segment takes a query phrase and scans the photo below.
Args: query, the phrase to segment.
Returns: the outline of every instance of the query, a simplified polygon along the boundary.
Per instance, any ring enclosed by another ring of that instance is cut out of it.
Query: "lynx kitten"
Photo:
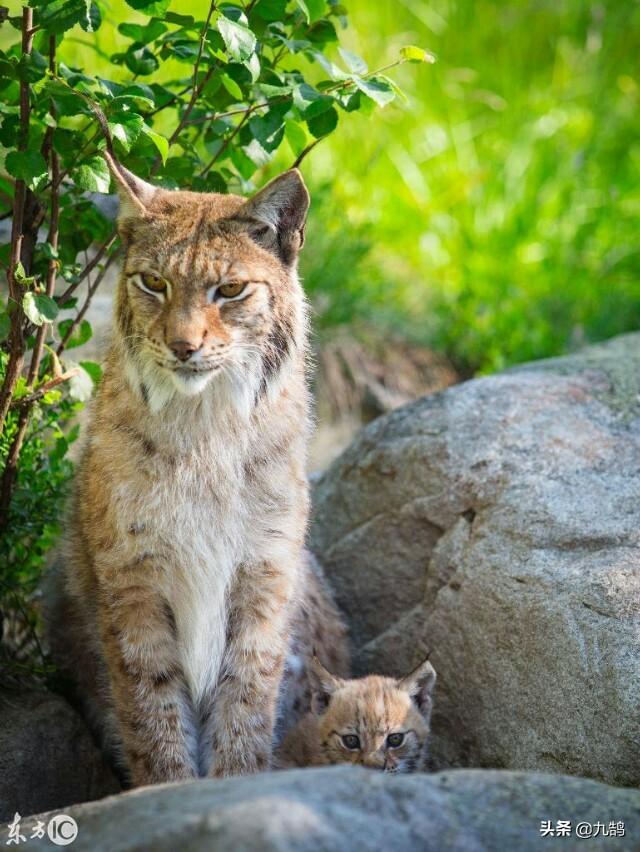
[[[278,753],[277,763],[280,768],[334,764],[357,764],[394,773],[407,773],[425,768],[432,706],[432,693],[436,679],[435,670],[427,660],[410,674],[400,680],[373,675],[360,679],[346,680],[332,676],[316,659],[310,665],[312,684],[312,708],[286,736]]]
[[[305,302],[296,272],[309,200],[299,171],[286,172],[249,200],[237,196],[163,190],[140,179],[106,155],[121,198],[119,225],[124,254],[116,305],[114,334],[79,466],[62,559],[49,615],[52,651],[72,677],[97,728],[118,753],[133,785],[206,775],[223,776],[268,768],[279,706],[303,708],[308,691],[306,663],[312,647],[318,647],[325,663],[347,670],[343,625],[303,550],[308,507],[305,455],[308,427],[308,397],[305,375],[307,324]]]

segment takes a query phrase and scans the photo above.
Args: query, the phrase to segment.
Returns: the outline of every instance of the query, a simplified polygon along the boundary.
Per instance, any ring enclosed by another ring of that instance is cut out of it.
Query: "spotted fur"
[[[316,660],[310,667],[312,686],[312,707],[284,739],[277,755],[279,768],[336,764],[353,764],[394,773],[405,773],[424,769],[426,765],[432,705],[432,692],[437,677],[429,661],[424,663],[408,676],[400,680],[373,675],[364,678],[347,680],[332,675]]]
[[[134,785],[204,775],[222,776],[258,771],[269,767],[278,703],[296,691],[293,669],[307,666],[305,660],[287,668],[287,688],[280,697],[287,656],[311,645],[302,635],[314,620],[322,658],[346,666],[344,629],[317,576],[306,566],[303,545],[308,509],[305,455],[309,419],[305,367],[307,321],[304,297],[296,275],[296,257],[303,240],[308,195],[298,171],[286,172],[254,197],[165,191],[151,186],[109,160],[121,199],[119,226],[125,252],[117,298],[114,334],[77,475],[60,572],[54,576],[50,611],[51,645],[62,666],[74,676],[96,728],[116,752]],[[240,296],[227,299],[220,294],[242,283]],[[157,278],[167,284],[164,293],[147,290]],[[309,593],[316,597],[313,619],[300,618],[311,607]]]

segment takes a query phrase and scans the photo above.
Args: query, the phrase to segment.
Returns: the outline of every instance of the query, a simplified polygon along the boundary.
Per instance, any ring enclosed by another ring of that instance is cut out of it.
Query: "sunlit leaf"
[[[304,14],[308,23],[313,23],[323,17],[327,10],[325,0],[296,0],[297,4]]]
[[[436,60],[435,56],[427,51],[417,46],[410,45],[401,48],[400,55],[406,61],[417,63],[426,63],[433,64]]]
[[[71,176],[74,182],[80,189],[102,193],[108,193],[110,188],[110,175],[108,167],[103,157],[99,156],[94,156],[84,163],[71,171]]]
[[[359,90],[365,94],[379,106],[383,107],[395,99],[395,93],[387,81],[380,78],[367,79],[355,78],[354,81]]]
[[[367,63],[361,58],[355,54],[339,46],[338,50],[348,69],[355,74],[361,75],[367,73],[368,69]]]
[[[22,306],[25,314],[33,324],[40,326],[45,322],[54,320],[59,312],[58,306],[54,300],[43,294],[37,294],[30,290],[23,295]]]
[[[147,125],[143,124],[141,131],[156,147],[161,156],[163,162],[165,162],[169,152],[169,142],[165,137],[155,131]]]
[[[242,62],[249,59],[255,49],[256,43],[256,37],[252,31],[247,27],[226,17],[222,16],[218,19],[217,27],[224,41],[226,47],[231,57],[237,61]]]

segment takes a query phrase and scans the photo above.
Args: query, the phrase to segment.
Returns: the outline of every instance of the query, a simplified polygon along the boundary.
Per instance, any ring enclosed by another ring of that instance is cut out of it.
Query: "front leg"
[[[209,775],[215,777],[252,773],[268,769],[271,761],[272,741],[279,690],[288,643],[290,608],[295,579],[295,568],[291,565],[280,567],[269,560],[241,566],[234,583],[230,603],[228,640],[211,719],[210,739],[213,746],[213,759]]]
[[[101,634],[122,746],[133,786],[197,777],[197,770],[188,746],[188,731],[191,720],[183,674],[178,657],[174,618],[170,607],[153,588],[140,582],[144,574],[138,566],[127,584],[118,583],[118,590],[110,589],[103,597],[104,604],[101,609]]]

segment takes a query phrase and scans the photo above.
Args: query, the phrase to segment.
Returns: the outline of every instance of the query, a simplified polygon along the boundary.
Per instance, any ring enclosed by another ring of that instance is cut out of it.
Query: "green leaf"
[[[290,119],[285,120],[285,135],[295,156],[297,156],[305,149],[307,142],[307,137],[303,127],[302,127],[296,122]]]
[[[92,380],[95,386],[100,382],[103,373],[102,368],[98,363],[90,361],[81,361],[80,366],[88,373]]]
[[[184,15],[172,12],[167,12],[164,16],[164,20],[170,23],[173,23],[186,28],[193,27],[195,23],[195,19],[189,15]]]
[[[144,124],[143,116],[130,112],[122,112],[111,116],[108,122],[108,126],[113,138],[118,140],[125,152],[128,153],[139,136]]]
[[[269,22],[281,21],[285,17],[287,4],[288,0],[260,0],[253,8],[253,12],[263,20]]]
[[[270,162],[271,156],[262,145],[259,140],[254,138],[248,145],[242,147],[242,150],[256,166],[261,167]]]
[[[153,52],[147,46],[141,46],[137,47],[134,43],[127,51],[124,55],[124,61],[127,67],[136,75],[149,75],[158,69],[159,65],[159,61]]]
[[[90,4],[86,3],[86,14],[80,19],[79,23],[82,29],[87,32],[92,33],[96,32],[99,28],[102,22],[101,12],[97,3],[91,2]]]
[[[163,163],[166,161],[169,151],[169,142],[165,137],[155,131],[144,123],[141,129],[142,134],[148,138],[156,147],[161,156]]]
[[[367,80],[355,78],[354,81],[358,89],[365,94],[378,105],[383,107],[395,99],[395,93],[387,81],[379,78],[375,78]]]
[[[331,108],[314,117],[307,120],[307,126],[314,137],[321,138],[329,134],[336,128],[338,121],[338,114],[334,107]]]
[[[57,260],[59,256],[58,250],[53,248],[53,247],[50,243],[46,241],[38,246],[41,252],[43,257],[49,260]]]
[[[100,23],[100,13],[95,3],[90,3],[85,0],[49,0],[45,2],[31,3],[38,8],[38,24],[44,29],[51,33],[61,33],[71,28],[78,23],[87,31],[92,32]]]
[[[6,340],[9,335],[10,331],[11,323],[9,315],[5,312],[0,312],[0,342]]]
[[[326,12],[326,4],[325,0],[296,0],[297,4],[304,14],[308,23],[313,23],[323,17]]]
[[[32,291],[28,291],[23,295],[22,306],[25,314],[33,324],[40,326],[45,322],[54,320],[58,313],[58,307],[55,301],[49,297],[43,294],[37,294]]]
[[[368,69],[367,63],[361,58],[355,54],[339,46],[338,50],[347,67],[352,73],[360,75],[367,73]]]
[[[161,18],[164,16],[172,0],[152,0],[152,3],[147,0],[126,0],[127,4],[132,8],[146,15]]]
[[[74,182],[80,189],[102,193],[109,193],[110,185],[110,174],[106,162],[102,156],[94,156],[83,164],[71,171],[71,176]]]
[[[230,95],[240,102],[243,98],[242,90],[238,84],[228,74],[222,73],[220,75],[220,79],[224,87]]]
[[[166,25],[160,21],[156,20],[152,20],[145,26],[133,23],[126,23],[120,24],[118,28],[119,32],[136,42],[145,45],[155,40],[167,31]]]
[[[5,166],[7,172],[16,178],[24,181],[31,189],[35,189],[41,184],[48,180],[48,170],[46,162],[40,152],[32,150],[23,152],[14,150],[9,152],[6,157]]]
[[[232,58],[237,61],[242,62],[249,59],[255,49],[256,43],[256,37],[252,31],[247,27],[226,17],[222,16],[218,19],[217,27],[223,39],[228,52]]]
[[[86,320],[82,320],[80,324],[75,327],[69,339],[66,344],[66,349],[71,349],[82,345],[90,340],[94,334],[90,323]],[[73,319],[66,319],[58,323],[58,332],[62,340],[73,325]]]
[[[34,282],[35,278],[32,276],[27,276],[21,261],[18,261],[15,267],[13,275],[15,281],[23,286],[28,286]]]
[[[403,60],[415,63],[426,63],[433,64],[436,60],[435,56],[427,51],[417,46],[411,45],[400,48],[400,55]]]

